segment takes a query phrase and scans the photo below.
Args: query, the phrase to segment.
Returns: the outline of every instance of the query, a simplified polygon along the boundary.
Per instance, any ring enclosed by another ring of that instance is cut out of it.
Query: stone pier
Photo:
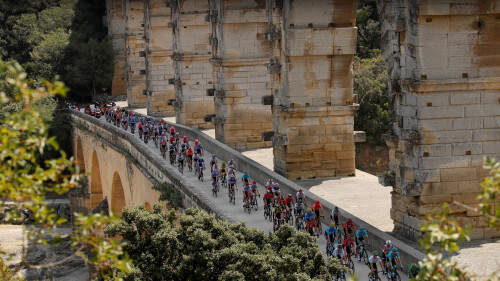
[[[175,110],[173,106],[168,105],[168,101],[175,98],[175,90],[174,85],[169,83],[169,79],[175,76],[172,58],[172,29],[168,24],[171,20],[171,8],[167,6],[163,0],[146,0],[145,32],[145,37],[147,46],[145,54],[146,60],[146,81],[147,109],[148,115],[157,116],[175,116]]]
[[[209,14],[209,4],[207,0],[193,0],[189,1],[174,1],[168,2],[172,10],[172,19],[169,25],[173,30],[173,52],[172,56],[175,75],[168,80],[175,87],[175,100],[170,103],[175,107],[177,123],[202,129],[214,127],[211,123],[204,121],[205,115],[214,113],[214,101],[212,97],[206,96],[206,90],[213,87],[214,82],[212,71],[212,66],[209,60],[212,58],[212,49],[209,43],[210,30],[210,26],[207,21]]]
[[[472,239],[498,237],[500,233],[489,227],[485,218],[474,212],[450,203],[456,201],[477,207],[479,202],[476,197],[481,189],[479,184],[487,174],[482,165],[484,156],[500,158],[500,8],[491,1],[428,1],[413,1],[402,3],[398,1],[380,1],[379,8],[383,34],[382,39],[383,55],[387,63],[390,80],[390,133],[385,136],[390,149],[390,173],[381,177],[381,182],[393,187],[391,216],[396,230],[408,238],[416,240],[420,234],[420,227],[425,215],[431,213],[445,202],[449,202],[453,213],[461,225],[473,227]]]
[[[124,0],[123,3],[125,27],[125,50],[126,58],[125,63],[127,97],[129,106],[134,107],[144,107],[147,105],[146,86],[146,70],[145,59],[146,43],[144,39],[144,33],[145,27],[144,23],[145,15],[145,11],[144,7],[146,2],[142,1]]]
[[[355,175],[355,151],[353,133],[354,113],[358,107],[353,101],[352,84],[352,63],[356,48],[357,29],[355,24],[357,1],[337,1],[331,0],[311,1],[301,0],[299,1],[268,1],[269,25],[269,37],[272,41],[271,58],[267,68],[271,75],[272,86],[271,97],[263,101],[272,104],[273,132],[264,133],[264,139],[271,139],[274,149],[274,167],[275,171],[291,179]]]
[[[113,48],[118,52],[115,57],[114,70],[114,74],[112,82],[111,95],[122,95],[127,94],[126,85],[127,81],[127,77],[125,69],[126,59],[125,29],[124,18],[124,12],[122,4],[122,1],[110,0],[106,0],[107,14],[107,24],[109,37],[112,42]]]
[[[269,42],[266,38],[268,27],[266,11],[266,1],[210,0],[210,13],[209,20],[211,28],[210,41],[213,56],[211,60],[213,66],[214,84],[207,92],[207,96],[214,96],[215,104],[215,117],[208,116],[215,126],[216,139],[236,149],[259,148],[272,145],[270,141],[263,141],[261,135],[263,131],[269,131],[271,127],[271,107],[261,104],[262,97],[269,94],[270,88],[270,78],[265,65],[269,60]]]

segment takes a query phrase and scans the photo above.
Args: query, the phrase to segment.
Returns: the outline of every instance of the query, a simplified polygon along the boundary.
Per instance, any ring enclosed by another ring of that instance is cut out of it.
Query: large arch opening
[[[111,211],[112,211],[119,214],[126,205],[125,197],[122,182],[118,172],[115,172],[113,176],[112,188],[111,205]]]
[[[85,174],[85,161],[83,152],[83,148],[80,135],[79,137],[78,135],[76,146],[76,150],[75,153],[76,157],[74,163],[76,168],[78,167],[80,173]]]
[[[103,199],[103,191],[101,177],[99,161],[96,151],[94,151],[92,157],[91,175],[89,176],[91,177],[90,194],[91,194],[90,199],[91,210],[95,208]]]

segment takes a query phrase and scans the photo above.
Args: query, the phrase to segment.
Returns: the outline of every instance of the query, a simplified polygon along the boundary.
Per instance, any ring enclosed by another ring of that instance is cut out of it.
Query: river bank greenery
[[[107,37],[107,29],[102,21],[105,15],[105,1],[93,0],[0,0],[0,57],[5,61],[18,61],[28,73],[28,79],[39,85],[43,84],[43,80],[52,80],[58,76],[70,89],[68,96],[76,100],[86,101],[93,95],[103,92],[109,91],[113,74],[114,51],[110,41]]]

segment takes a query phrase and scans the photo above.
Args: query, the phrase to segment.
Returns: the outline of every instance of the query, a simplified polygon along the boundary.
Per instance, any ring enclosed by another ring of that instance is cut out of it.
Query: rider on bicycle
[[[243,194],[243,198],[244,206],[250,207],[250,186],[248,182],[246,183],[245,183],[242,190]]]
[[[310,218],[306,219],[306,230],[310,235],[314,236],[314,229],[316,232],[316,236],[319,236],[319,233],[317,224],[315,219],[313,218],[315,217],[308,217]]]
[[[383,247],[382,258],[383,263],[384,267],[384,271],[385,270],[387,261],[387,255],[391,252],[394,247],[391,241],[392,240],[387,240]]]
[[[304,195],[302,188],[301,190],[300,188],[296,195],[296,200],[298,201],[300,198],[304,204],[305,205],[307,206],[306,199],[305,193]]]
[[[273,200],[273,196],[274,197],[271,191],[267,191],[264,195],[263,197],[264,205],[265,207],[269,207],[270,208],[272,204]]]
[[[274,183],[271,177],[267,183],[266,182],[265,188],[269,190],[272,190],[274,187]]]
[[[343,261],[345,258],[345,254],[341,244],[338,244],[332,255],[333,257],[338,259],[339,261]]]
[[[212,171],[213,172],[214,170],[218,170],[217,165],[217,161],[218,163],[217,157],[214,155],[212,155],[212,157],[210,161],[211,172]]]
[[[300,199],[296,202],[294,210],[295,215],[295,219],[296,219],[295,223],[298,229],[298,222],[299,218],[303,216],[304,210],[304,204],[303,204],[301,199]]]
[[[331,213],[330,217],[337,227],[339,225],[339,221],[340,213],[339,208],[336,206],[335,206]],[[340,224],[342,223],[340,220]]]
[[[203,151],[204,151],[203,147],[199,141],[198,144],[195,145],[195,149],[197,153],[201,156],[203,155]]]
[[[244,185],[251,182],[250,181],[251,179],[249,173],[248,175],[248,171],[245,171],[243,175],[242,176],[242,184]]]
[[[328,243],[334,243],[337,235],[337,230],[334,223],[332,222],[330,226],[326,228],[325,233],[325,237]]]
[[[218,173],[217,171],[213,171],[211,174],[212,184],[213,187],[216,187],[218,182]]]
[[[278,204],[276,204],[274,212],[273,229],[274,231],[276,228],[276,223],[278,220],[278,226],[281,225],[282,217],[282,206]]]
[[[163,155],[164,154],[166,153],[167,145],[167,140],[165,136],[162,136],[160,140],[161,151]]]
[[[256,181],[252,181],[252,185],[250,186],[251,190],[251,191],[253,198],[256,198],[258,194],[259,198],[260,196],[260,195],[257,185]]]
[[[171,126],[170,131],[171,136],[175,136],[175,127],[173,126]]]
[[[222,161],[220,167],[220,175],[222,176],[226,176],[227,178],[227,169],[228,169],[227,165],[225,161]]]
[[[315,213],[317,222],[318,224],[320,223],[319,220],[320,212],[321,210],[322,217],[324,217],[323,206],[321,205],[319,200],[316,200],[315,204],[313,204],[313,207],[312,207]]]
[[[235,187],[237,191],[238,190],[237,187],[236,183],[237,183],[236,177],[234,175],[230,175],[230,177],[228,181],[228,187],[229,185],[228,192],[228,196],[231,197],[231,189],[234,193],[235,191]]]
[[[349,218],[345,224],[344,225],[344,232],[345,236],[350,236],[354,235],[355,225],[353,221]]]
[[[374,276],[376,275],[375,272],[378,271],[377,266],[377,262],[379,263],[381,267],[383,266],[381,258],[378,256],[378,252],[377,251],[373,251],[372,254],[374,255],[369,258],[370,268],[371,269],[370,276]]]
[[[188,157],[188,162],[192,163],[193,159],[193,157],[194,151],[190,148],[192,147],[188,146],[186,151],[187,159]]]
[[[362,245],[363,245],[368,242],[368,235],[367,231],[362,227],[364,226],[360,226],[358,231],[356,233],[356,253],[358,257],[358,261],[362,260],[359,254],[359,246]]]
[[[289,195],[285,198],[285,208],[287,215],[290,215],[291,213],[292,208],[294,203],[294,199],[292,198],[291,194],[287,194]]]
[[[389,261],[390,268],[397,267],[397,263],[399,263],[401,269],[403,269],[403,266],[401,262],[399,253],[397,248],[395,247],[392,248],[392,249],[387,256],[387,257]]]
[[[187,137],[188,136],[183,136],[182,143],[186,143],[185,144],[189,143],[189,141]]]
[[[348,235],[344,240],[343,245],[344,249],[346,250],[346,254],[350,256],[354,253],[355,246],[355,242],[353,241],[352,237]]]

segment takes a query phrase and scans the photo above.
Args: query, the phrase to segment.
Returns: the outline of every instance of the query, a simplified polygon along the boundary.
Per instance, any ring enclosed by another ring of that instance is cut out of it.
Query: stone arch
[[[122,209],[126,206],[125,196],[123,187],[122,182],[120,176],[116,171],[113,176],[112,187],[111,206],[111,210],[115,213],[121,213]]]
[[[75,166],[76,167],[74,168],[79,167],[79,172],[83,174],[85,174],[85,160],[83,150],[83,148],[80,135],[77,139],[76,150],[76,154],[75,152],[76,157],[74,162]]]
[[[91,209],[94,209],[103,199],[103,189],[102,185],[100,169],[99,160],[96,151],[94,151],[92,156],[91,177],[90,193],[91,195],[90,201]]]
[[[149,202],[145,202],[144,205],[146,209],[146,210],[151,211],[152,209],[151,204],[150,206]]]

